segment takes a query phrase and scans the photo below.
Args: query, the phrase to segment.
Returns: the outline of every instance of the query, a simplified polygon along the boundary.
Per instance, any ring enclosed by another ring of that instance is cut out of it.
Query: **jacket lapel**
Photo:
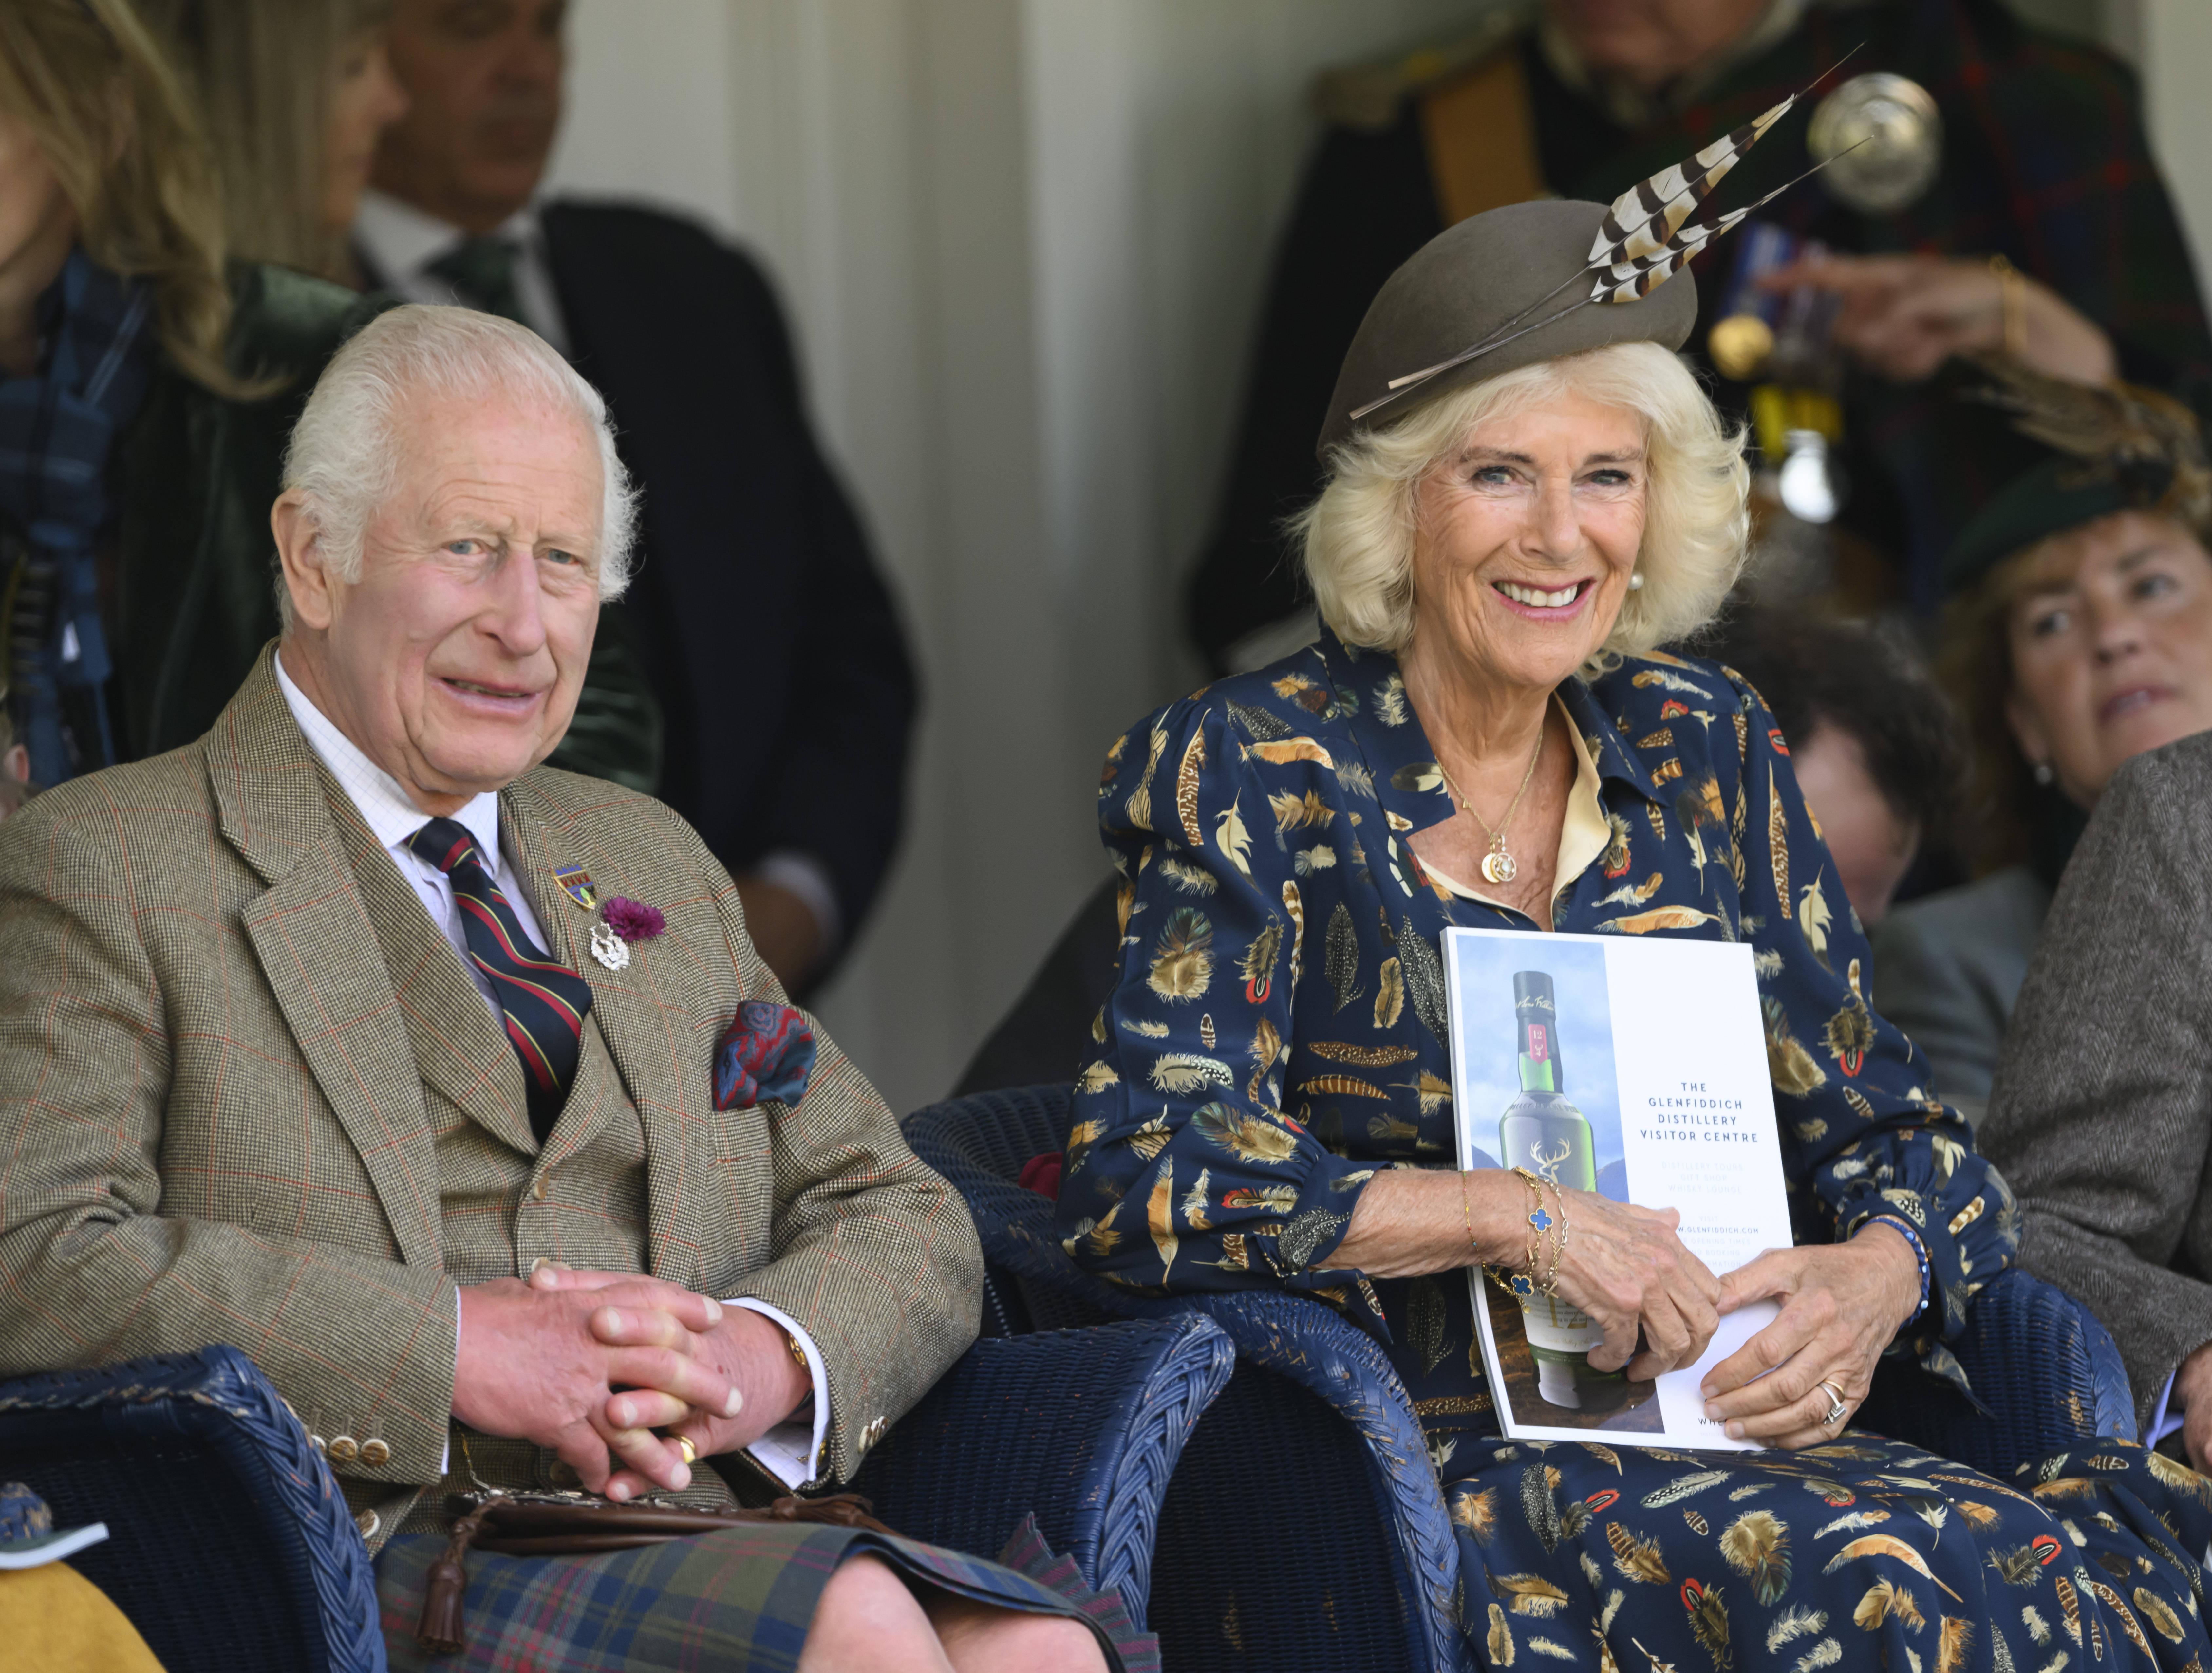
[[[689,1106],[682,1067],[684,1052],[709,1050],[673,1023],[681,1009],[658,996],[654,950],[635,946],[628,968],[611,972],[591,955],[588,938],[599,914],[582,908],[554,882],[555,868],[576,864],[588,871],[601,901],[637,887],[621,857],[597,846],[567,814],[531,787],[527,775],[501,795],[502,843],[515,863],[520,883],[550,943],[548,949],[585,976],[591,988],[601,1038],[645,1130],[652,1270],[655,1276],[690,1287],[699,1280],[708,1157],[687,1157],[686,1129],[711,1119],[711,1112]],[[564,1118],[549,1141],[553,1162],[586,1143],[592,1127]]]
[[[414,1053],[383,959],[364,955],[377,941],[331,814],[321,768],[283,700],[267,650],[203,743],[222,833],[269,887],[244,909],[244,928],[301,1053],[368,1172],[406,1263],[433,1267],[442,1265],[439,1180]]]

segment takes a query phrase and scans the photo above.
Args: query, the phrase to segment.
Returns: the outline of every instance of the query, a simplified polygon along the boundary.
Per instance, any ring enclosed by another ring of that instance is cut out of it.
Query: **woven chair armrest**
[[[0,1451],[19,1457],[94,1442],[117,1454],[112,1502],[94,1506],[113,1531],[115,1546],[91,1548],[76,1564],[96,1571],[101,1560],[139,1538],[161,1542],[163,1531],[131,1526],[147,1480],[186,1459],[215,1457],[238,1485],[238,1504],[261,1517],[279,1571],[258,1577],[296,1602],[305,1636],[323,1655],[314,1664],[332,1673],[385,1673],[387,1666],[370,1560],[339,1487],[288,1406],[246,1354],[219,1344],[191,1355],[140,1359],[94,1371],[46,1373],[0,1384]],[[207,1551],[204,1567],[133,1565],[127,1589],[108,1584],[151,1645],[170,1668],[198,1664],[196,1658],[164,1646],[165,1628],[195,1617],[190,1591],[234,1581],[220,1551]]]
[[[1192,1307],[1214,1320],[1232,1338],[1238,1357],[1291,1379],[1336,1409],[1358,1435],[1366,1454],[1378,1511],[1392,1533],[1404,1594],[1423,1607],[1420,1631],[1431,1667],[1449,1670],[1466,1660],[1458,1605],[1461,1580],[1458,1548],[1425,1437],[1401,1379],[1377,1342],[1320,1302],[1287,1292],[1250,1291],[1186,1298]]]
[[[1996,1415],[2008,1464],[2015,1464],[2059,1452],[2095,1437],[2136,1440],[2136,1426],[2127,1372],[2110,1334],[2088,1308],[2053,1285],[2015,1268],[1994,1279],[1972,1301],[1967,1332],[1954,1346],[1975,1391]]]
[[[854,1482],[885,1522],[913,1537],[986,1556],[995,1556],[1024,1516],[1035,1512],[1042,1535],[1055,1552],[1072,1556],[1091,1586],[1119,1588],[1134,1621],[1145,1619],[1156,1529],[1169,1479],[1197,1421],[1225,1386],[1235,1368],[1236,1353],[1226,1333],[1203,1317],[1186,1314],[978,1342],[872,1453]]]

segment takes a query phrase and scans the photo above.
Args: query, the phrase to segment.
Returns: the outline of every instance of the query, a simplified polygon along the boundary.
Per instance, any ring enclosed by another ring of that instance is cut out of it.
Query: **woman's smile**
[[[1582,603],[1594,589],[1596,582],[1586,579],[1554,588],[1545,588],[1526,583],[1506,580],[1493,581],[1490,586],[1515,614],[1533,620],[1555,621],[1567,620],[1579,614]]]

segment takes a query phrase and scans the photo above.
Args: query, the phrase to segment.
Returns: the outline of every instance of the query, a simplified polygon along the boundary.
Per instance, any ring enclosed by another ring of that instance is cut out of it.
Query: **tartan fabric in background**
[[[1813,6],[1790,33],[1683,109],[1631,134],[1550,70],[1530,29],[1500,47],[1521,59],[1543,179],[1560,196],[1605,202],[1853,57],[1821,90],[1870,70],[1899,72],[1925,86],[1940,106],[1947,135],[1941,176],[1923,200],[1895,216],[1863,216],[1832,198],[1816,176],[1761,211],[1761,216],[1850,253],[2003,254],[2112,334],[2124,374],[2212,411],[2212,345],[2188,248],[2144,139],[2135,76],[2106,53],[2028,30],[1997,0],[1836,0]],[[1382,281],[1444,226],[1424,126],[1425,93],[1413,91],[1381,125],[1332,128],[1311,160],[1278,252],[1215,521],[1189,591],[1192,636],[1217,669],[1230,646],[1304,603],[1299,570],[1288,561],[1282,520],[1320,490],[1314,446],[1344,353]],[[1862,373],[1847,388],[1844,527],[1898,560],[1897,599],[1924,615],[1936,608],[1939,557],[1973,509],[2034,456],[1995,414],[1960,405],[1954,397],[1968,380],[1955,367],[1920,388],[1898,388]],[[1735,171],[1714,202],[1723,209],[1750,202],[1809,166],[1804,136],[1819,95],[1804,100]],[[1694,267],[1703,306],[1689,351],[1698,364],[1737,252],[1723,245]],[[1748,391],[1718,380],[1714,393],[1724,410],[1741,414]]]

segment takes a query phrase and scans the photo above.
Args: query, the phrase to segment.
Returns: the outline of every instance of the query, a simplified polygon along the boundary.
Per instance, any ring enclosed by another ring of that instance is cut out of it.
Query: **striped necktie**
[[[408,840],[410,852],[449,876],[460,912],[470,959],[490,979],[502,1010],[506,1032],[525,1069],[531,1124],[542,1143],[548,1137],[562,1107],[580,1058],[581,1027],[592,1003],[587,981],[548,957],[528,937],[465,826],[450,818],[434,818]]]

